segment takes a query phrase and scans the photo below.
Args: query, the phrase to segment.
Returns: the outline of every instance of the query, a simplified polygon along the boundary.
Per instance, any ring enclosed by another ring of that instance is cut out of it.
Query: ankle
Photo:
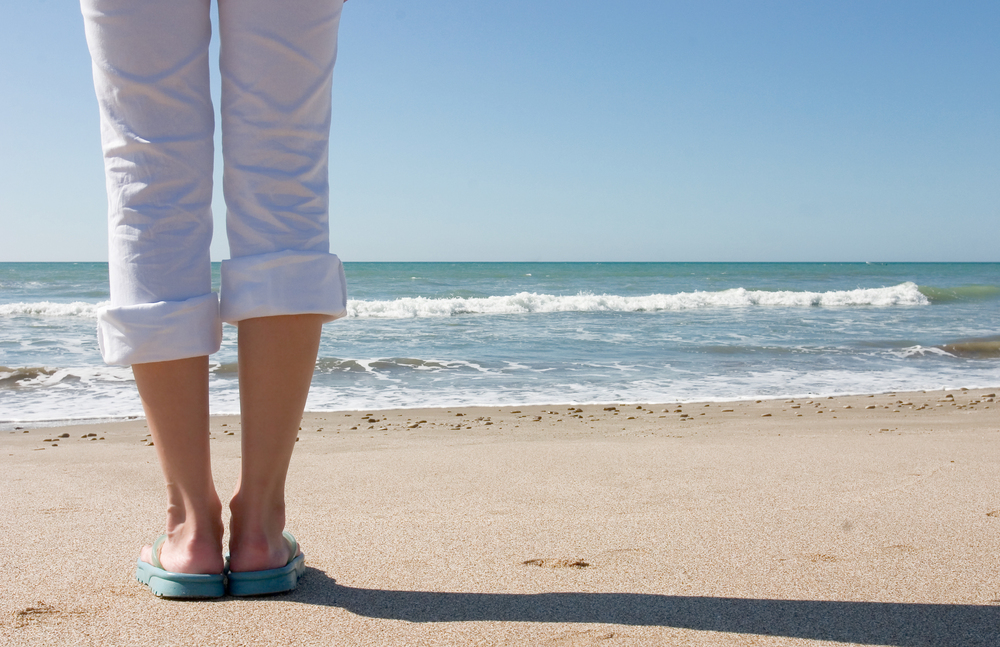
[[[221,543],[225,528],[222,519],[222,506],[221,502],[213,491],[212,495],[193,501],[188,501],[180,497],[170,497],[167,510],[166,529],[169,536],[180,535],[199,540],[206,539],[217,539]]]
[[[263,570],[283,566],[289,558],[287,545],[282,534],[285,524],[285,511],[283,498],[265,505],[251,503],[241,493],[237,493],[230,503],[231,516],[229,545],[230,553],[230,567],[234,572]]]
[[[247,534],[252,535],[262,534],[267,535],[280,534],[284,527],[285,521],[285,505],[283,488],[268,492],[251,492],[244,488],[238,488],[229,503],[230,515],[230,533],[237,535]]]

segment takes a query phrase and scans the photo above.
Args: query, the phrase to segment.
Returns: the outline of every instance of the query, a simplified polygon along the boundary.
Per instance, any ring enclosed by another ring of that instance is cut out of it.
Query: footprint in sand
[[[581,647],[589,645],[595,645],[608,644],[605,642],[615,638],[617,634],[603,629],[592,629],[583,631],[572,631],[555,637],[550,639],[547,644],[554,645],[570,645],[576,647]]]
[[[43,602],[38,602],[34,605],[17,611],[14,615],[14,623],[15,627],[20,628],[30,625],[57,623],[60,621],[60,616],[69,614],[74,615],[79,614],[79,611],[65,611]]]
[[[575,560],[551,558],[529,559],[522,563],[523,565],[550,568],[574,568],[578,569],[590,566],[587,562],[580,560]]]

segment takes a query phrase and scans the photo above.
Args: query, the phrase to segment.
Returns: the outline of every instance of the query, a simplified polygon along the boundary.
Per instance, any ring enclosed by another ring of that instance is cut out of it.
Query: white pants
[[[120,365],[180,359],[215,353],[221,344],[221,323],[256,317],[316,313],[330,321],[346,314],[346,289],[341,262],[329,252],[328,148],[331,107],[331,85],[342,0],[219,0],[223,181],[231,259],[223,262],[221,295],[211,292],[210,246],[214,116],[209,85],[210,0],[81,0],[99,107],[109,202],[110,305],[99,314],[98,337],[105,362]]]

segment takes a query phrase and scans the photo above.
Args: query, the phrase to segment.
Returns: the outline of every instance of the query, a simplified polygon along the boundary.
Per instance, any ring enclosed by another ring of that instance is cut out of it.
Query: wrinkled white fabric
[[[226,264],[220,304],[211,290],[210,246],[214,118],[209,85],[210,0],[81,0],[99,107],[109,202],[110,305],[99,314],[98,335],[105,362],[121,365],[207,355],[219,349],[222,315],[229,323],[256,316],[319,313],[329,321],[346,314],[346,290],[340,260],[329,252],[328,157],[332,77],[342,0],[219,0],[221,107],[227,230],[232,258]]]
[[[222,327],[219,315],[219,298],[214,292],[182,301],[165,301],[121,307],[108,307],[101,312],[98,333],[99,348],[105,358],[126,357],[129,364],[165,361],[187,357],[194,357],[211,354],[220,348],[222,336]],[[200,334],[190,334],[194,329]]]
[[[330,254],[285,251],[231,259],[222,262],[222,322],[235,323],[245,319],[283,314],[322,313],[327,322],[346,315],[346,284],[342,266],[336,256]],[[291,285],[298,286],[294,291],[286,288]]]

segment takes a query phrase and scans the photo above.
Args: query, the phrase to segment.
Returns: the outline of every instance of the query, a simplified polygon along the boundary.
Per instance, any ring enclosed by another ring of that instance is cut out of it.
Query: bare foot
[[[224,563],[222,552],[222,536],[221,529],[217,537],[202,538],[196,539],[183,537],[181,532],[174,532],[161,544],[158,557],[163,569],[169,572],[195,574],[222,574]],[[144,545],[140,552],[140,560],[153,565],[152,545]]]
[[[247,572],[269,570],[283,567],[301,552],[297,546],[294,554],[290,554],[290,547],[283,535],[284,523],[285,519],[283,505],[259,506],[249,506],[249,514],[242,514],[243,504],[241,493],[237,493],[230,502],[231,513],[229,547],[230,551],[229,566],[231,572]],[[271,513],[266,515],[265,510]]]
[[[289,544],[281,534],[274,538],[258,534],[251,540],[247,534],[241,537],[236,537],[234,532],[230,540],[230,561],[229,565],[232,572],[246,572],[268,570],[283,567],[302,552],[297,546],[293,555],[289,553]]]

